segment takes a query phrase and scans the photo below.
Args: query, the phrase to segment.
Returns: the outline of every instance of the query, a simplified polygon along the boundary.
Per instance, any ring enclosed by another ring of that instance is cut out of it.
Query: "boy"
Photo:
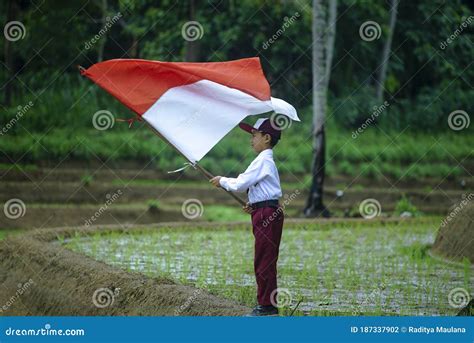
[[[244,123],[239,124],[240,128],[252,134],[251,145],[258,155],[243,173],[236,178],[217,176],[208,181],[215,186],[234,192],[247,192],[249,201],[242,209],[251,215],[255,245],[254,267],[257,284],[257,294],[258,304],[248,316],[278,315],[277,301],[277,262],[284,218],[283,211],[279,204],[278,200],[282,195],[278,171],[273,159],[273,148],[281,137],[281,130],[271,119],[259,118],[253,127]]]

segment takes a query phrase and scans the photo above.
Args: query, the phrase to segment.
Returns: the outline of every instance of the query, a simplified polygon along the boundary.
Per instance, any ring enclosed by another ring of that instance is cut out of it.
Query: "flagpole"
[[[207,170],[198,164],[197,162],[195,163],[191,161],[168,140],[157,130],[149,123],[147,121],[145,118],[141,117],[146,124],[148,128],[149,128],[159,137],[167,143],[173,148],[188,161],[202,173],[206,178],[210,179],[214,177],[214,175],[212,174]],[[245,206],[246,206],[246,202],[240,198],[240,197],[233,193],[221,187],[219,187],[235,199],[240,205]]]

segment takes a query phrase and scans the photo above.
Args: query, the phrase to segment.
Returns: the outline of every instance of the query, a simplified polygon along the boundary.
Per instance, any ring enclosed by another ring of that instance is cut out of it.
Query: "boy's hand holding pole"
[[[214,186],[218,188],[222,188],[220,184],[220,182],[221,176],[215,176],[208,180]],[[249,202],[247,202],[242,208],[244,212],[250,214],[253,212],[253,208],[251,207]]]
[[[208,181],[214,186],[218,188],[221,188],[220,183],[221,176],[215,176]]]
[[[245,206],[242,207],[242,208],[245,213],[252,214],[253,210],[253,208],[251,207],[249,202],[247,202]]]

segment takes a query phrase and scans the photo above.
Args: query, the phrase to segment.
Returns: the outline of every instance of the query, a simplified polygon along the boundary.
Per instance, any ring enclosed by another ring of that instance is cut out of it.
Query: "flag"
[[[292,120],[299,121],[295,108],[283,100],[271,97],[270,86],[264,74],[258,57],[225,62],[194,63],[182,62],[167,62],[133,59],[116,59],[97,63],[86,69],[81,70],[81,74],[87,77],[115,97],[149,124],[165,138],[191,162],[198,162],[233,128],[247,116],[260,114],[272,111],[285,115]]]

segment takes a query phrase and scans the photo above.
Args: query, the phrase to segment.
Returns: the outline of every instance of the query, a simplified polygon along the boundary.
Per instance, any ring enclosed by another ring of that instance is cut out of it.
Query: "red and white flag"
[[[300,121],[294,107],[283,100],[271,97],[270,86],[263,73],[258,57],[225,62],[194,63],[178,62],[166,62],[132,59],[116,59],[95,64],[80,73],[90,79],[115,97],[153,127],[182,153],[190,162],[197,162],[203,157],[233,128],[247,116],[273,111],[280,113],[296,121]]]

